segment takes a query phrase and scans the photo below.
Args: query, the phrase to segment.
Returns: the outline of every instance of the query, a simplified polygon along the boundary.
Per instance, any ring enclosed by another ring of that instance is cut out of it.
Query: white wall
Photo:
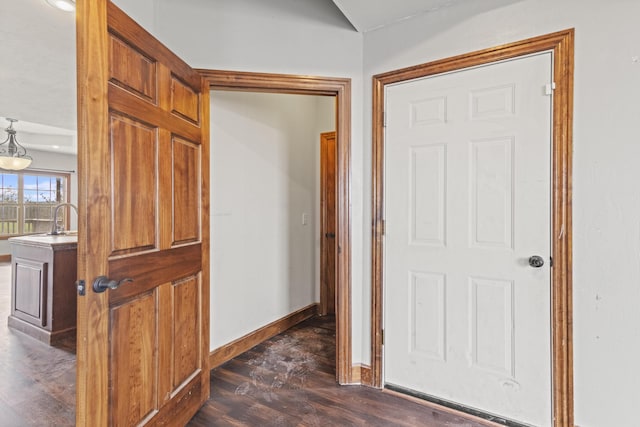
[[[154,33],[195,67],[335,76],[353,78],[352,142],[353,340],[353,362],[369,362],[370,241],[371,107],[370,77],[374,74],[572,27],[576,28],[574,198],[574,317],[576,421],[581,427],[631,426],[640,392],[634,385],[640,373],[640,285],[640,197],[638,192],[640,148],[638,121],[640,114],[640,28],[637,24],[640,8],[638,0],[484,0],[480,2],[454,2],[434,14],[415,18],[366,34],[365,38],[354,32],[331,13],[327,5],[312,1],[193,0],[186,2],[155,0]],[[118,4],[136,1],[118,0]]]
[[[305,306],[319,301],[319,133],[334,130],[335,105],[331,98],[313,96],[211,91],[211,200],[212,236],[211,267],[212,275],[211,298],[211,348],[215,349]],[[307,216],[306,225],[302,220],[303,215]]]
[[[77,206],[78,194],[77,169],[77,156],[74,155],[40,151],[29,149],[28,153],[34,160],[28,169],[45,169],[64,172],[70,172],[70,178],[71,182],[69,198],[70,202]],[[7,240],[0,240],[0,254],[10,254],[10,249],[9,244]],[[71,229],[77,229],[77,214],[72,209],[71,216]]]
[[[537,0],[503,1],[487,0],[448,8],[429,16],[411,19],[390,27],[365,34],[364,44],[365,82],[378,73],[573,27],[576,31],[574,133],[574,302],[575,422],[580,427],[637,427],[637,406],[640,401],[640,389],[637,385],[640,374],[640,222],[640,126],[640,25],[640,3],[636,0],[593,1],[575,0]],[[365,205],[369,207],[370,187],[369,177],[371,119],[365,113]],[[366,84],[366,111],[371,108],[371,93]],[[363,342],[364,359],[368,359],[368,342]],[[366,315],[363,324],[369,324]]]

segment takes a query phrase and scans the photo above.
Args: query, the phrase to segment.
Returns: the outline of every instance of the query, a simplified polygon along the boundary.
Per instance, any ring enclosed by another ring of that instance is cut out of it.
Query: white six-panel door
[[[386,87],[385,181],[384,376],[386,385],[396,385],[531,425],[548,427],[551,423],[550,228],[551,100],[552,53],[543,54],[408,82]],[[536,254],[544,260],[543,267],[531,267],[528,259]]]

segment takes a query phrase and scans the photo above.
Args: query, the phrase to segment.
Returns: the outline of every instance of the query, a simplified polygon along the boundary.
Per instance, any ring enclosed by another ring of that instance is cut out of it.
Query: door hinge
[[[556,86],[555,82],[552,82],[545,85],[545,95],[552,95],[553,91],[555,90]]]
[[[386,232],[386,220],[381,220],[381,235],[384,236]]]
[[[554,258],[550,257],[550,267],[553,267],[554,262],[553,264],[553,259]]]
[[[382,329],[381,332],[381,345],[384,345],[384,329]]]
[[[384,111],[382,112],[383,120],[383,127],[387,128],[387,116],[386,111]]]

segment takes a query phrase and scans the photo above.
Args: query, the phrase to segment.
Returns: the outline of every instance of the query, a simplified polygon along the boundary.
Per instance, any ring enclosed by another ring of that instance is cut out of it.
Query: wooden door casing
[[[79,185],[80,216],[78,249],[79,257],[78,277],[87,281],[87,295],[79,297],[78,316],[77,425],[183,425],[190,419],[209,395],[208,355],[209,320],[208,115],[208,87],[201,76],[109,1],[78,1]],[[117,281],[128,278],[119,288],[96,294],[91,288],[92,279],[102,275]]]
[[[369,378],[369,369],[359,365],[352,365],[352,352],[351,327],[352,323],[351,296],[351,151],[351,80],[347,78],[330,78],[305,75],[295,75],[197,69],[207,79],[212,90],[229,90],[333,96],[336,100],[336,129],[337,163],[336,171],[337,191],[336,219],[337,225],[336,242],[338,249],[336,264],[336,377],[339,384],[351,384],[363,378]],[[365,383],[371,382],[367,379]]]
[[[336,219],[337,190],[336,183],[336,169],[337,155],[336,132],[321,133],[321,144],[320,151],[321,165],[320,190],[321,194],[320,213],[320,223],[321,261],[320,274],[321,278],[320,301],[320,311],[321,315],[335,314],[336,298],[336,240],[336,232],[337,228]]]

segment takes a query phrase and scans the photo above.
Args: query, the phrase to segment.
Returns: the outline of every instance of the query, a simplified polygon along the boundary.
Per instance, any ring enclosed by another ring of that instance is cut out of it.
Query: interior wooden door
[[[335,314],[336,263],[337,248],[336,241],[336,199],[337,195],[336,176],[337,149],[335,132],[321,133],[321,260],[321,305],[320,309],[322,315]]]
[[[79,277],[86,282],[85,296],[78,296],[78,323],[77,426],[131,425],[184,425],[208,397],[209,304],[208,133],[208,88],[200,75],[111,3],[106,0],[78,0],[79,188],[80,216],[78,247]],[[107,276],[106,283],[117,288],[99,292],[92,286],[98,276]]]

